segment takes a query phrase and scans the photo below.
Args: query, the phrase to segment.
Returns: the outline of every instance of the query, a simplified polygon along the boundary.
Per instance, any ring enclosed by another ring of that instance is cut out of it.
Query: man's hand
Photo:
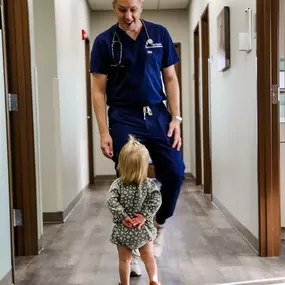
[[[122,224],[126,227],[130,228],[133,227],[133,222],[131,218],[130,217],[126,217],[122,222]]]
[[[138,230],[139,229],[142,227],[146,220],[143,215],[136,213],[133,214],[135,217],[132,221],[133,226],[138,226]]]
[[[113,157],[113,143],[112,138],[109,133],[102,134],[101,136],[100,143],[100,147],[104,156],[110,159]]]
[[[169,126],[168,137],[172,137],[174,134],[174,139],[172,147],[177,149],[178,152],[181,148],[182,144],[181,133],[180,126],[180,122],[176,119],[175,118],[170,122]]]

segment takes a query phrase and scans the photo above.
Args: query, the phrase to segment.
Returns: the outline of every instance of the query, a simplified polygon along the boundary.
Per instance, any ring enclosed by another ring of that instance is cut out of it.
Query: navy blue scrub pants
[[[155,168],[156,177],[161,183],[162,204],[156,215],[156,221],[160,224],[164,224],[167,218],[171,217],[174,212],[184,178],[184,172],[185,168],[181,152],[172,148],[173,138],[169,138],[167,135],[169,128],[169,124],[172,118],[163,103],[150,107],[153,115],[144,114],[142,107],[124,107],[120,106],[110,107],[108,111],[110,134],[113,140],[113,148],[114,154],[113,159],[116,168],[120,151],[131,135],[135,136],[138,140],[146,146],[149,151],[151,158]]]

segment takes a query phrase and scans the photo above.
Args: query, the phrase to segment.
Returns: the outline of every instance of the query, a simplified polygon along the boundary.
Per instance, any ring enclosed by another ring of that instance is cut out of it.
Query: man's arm
[[[178,79],[175,71],[175,67],[176,66],[172,65],[162,70],[163,78],[164,83],[167,95],[167,98],[171,115],[174,116],[180,116],[180,92]],[[181,135],[180,125],[180,121],[174,118],[173,118],[170,124],[169,129],[168,136],[170,137],[174,134],[174,141],[172,146],[173,148],[177,148],[177,150],[180,150],[182,144]]]
[[[93,73],[93,104],[96,117],[100,135],[100,146],[103,153],[107,158],[112,158],[113,154],[113,144],[111,136],[110,136],[107,124],[106,103],[106,99],[105,99],[107,80],[107,75],[101,74]]]

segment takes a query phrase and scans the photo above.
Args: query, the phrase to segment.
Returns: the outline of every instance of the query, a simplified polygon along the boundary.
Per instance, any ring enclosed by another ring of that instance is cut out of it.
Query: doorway
[[[199,23],[198,23],[194,31],[193,38],[194,36],[194,69],[195,103],[195,145],[196,167],[196,185],[202,185],[205,194],[212,194],[212,169],[210,141],[210,112],[209,79],[209,61],[210,49],[209,45],[210,41],[209,36],[209,7],[208,4],[201,17],[201,35]],[[202,81],[200,85],[200,72]],[[199,52],[201,47],[201,53]]]
[[[178,63],[175,64],[175,69],[178,80],[179,85],[180,89],[180,95],[179,99],[180,105],[180,112],[181,112],[180,116],[183,117],[182,102],[182,97],[183,99],[182,92],[182,76],[181,59],[182,59],[181,54],[181,43],[174,43],[175,48],[178,55],[179,59]],[[183,123],[182,121],[180,128],[181,126],[181,133],[182,143],[183,141]],[[182,157],[183,155],[183,143],[181,147]]]
[[[90,63],[90,40],[87,38],[85,38],[85,53],[86,75],[86,92],[87,114],[87,124],[88,146],[88,150],[89,172],[89,183],[90,185],[94,184],[94,163],[93,142],[93,133],[92,112],[92,103],[91,84]]]
[[[195,161],[196,167],[196,185],[202,185],[202,169],[201,146],[201,127],[200,104],[200,42],[199,23],[198,23],[195,29],[193,34],[194,38],[194,79],[195,97],[194,101],[195,109],[195,151],[196,163]]]
[[[204,194],[212,194],[212,165],[211,158],[210,135],[210,108],[209,85],[209,61],[210,49],[209,45],[210,41],[209,36],[209,6],[207,6],[201,18],[201,25],[202,63],[202,90],[203,128],[203,160]]]
[[[175,64],[175,69],[179,84],[180,90],[180,107],[181,117],[183,117],[182,110],[182,76],[181,57],[181,43],[174,43],[174,46],[176,51],[179,58],[179,62]],[[148,177],[151,178],[155,178],[155,170],[154,166],[150,160],[150,162],[148,170]],[[181,123],[181,135],[182,141],[183,143],[183,123]],[[181,149],[182,154],[183,156],[183,145],[182,143]]]

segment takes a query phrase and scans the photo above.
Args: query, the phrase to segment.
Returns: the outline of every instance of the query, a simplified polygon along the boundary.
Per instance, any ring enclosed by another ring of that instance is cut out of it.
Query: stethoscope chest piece
[[[153,45],[154,43],[152,39],[150,38],[148,38],[147,43],[146,41],[147,45]]]

